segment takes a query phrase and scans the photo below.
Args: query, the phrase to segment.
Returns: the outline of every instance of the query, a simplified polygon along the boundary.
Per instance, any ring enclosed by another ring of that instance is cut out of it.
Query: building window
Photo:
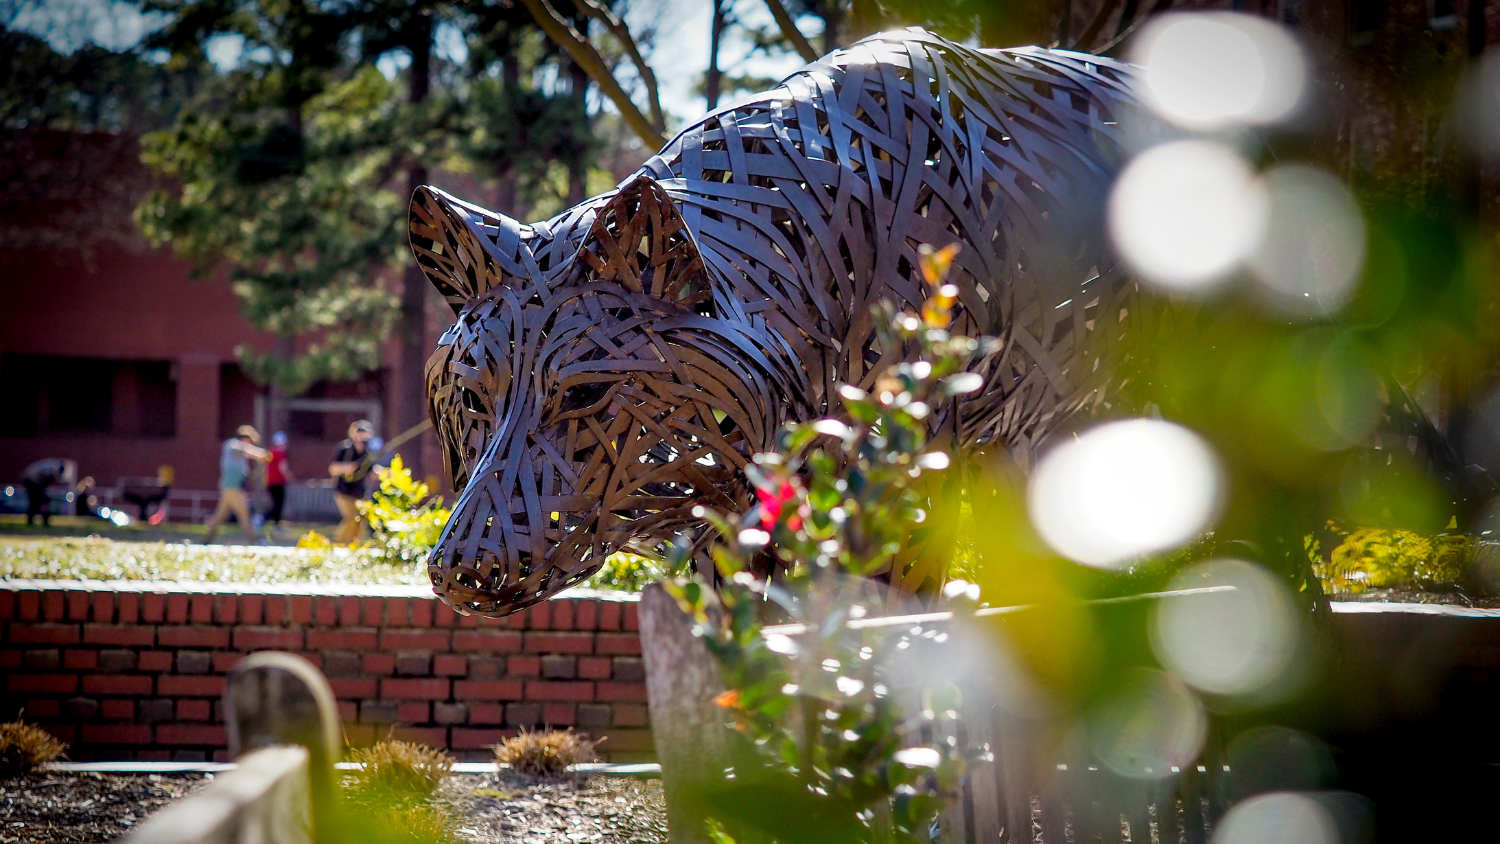
[[[175,368],[168,361],[129,361],[6,353],[0,359],[0,435],[29,437],[44,434],[101,434],[132,437],[154,437],[169,438],[175,436],[176,408]]]

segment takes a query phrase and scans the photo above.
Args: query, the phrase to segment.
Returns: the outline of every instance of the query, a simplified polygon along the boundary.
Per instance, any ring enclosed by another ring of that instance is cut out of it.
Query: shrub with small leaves
[[[1460,534],[1443,534],[1427,537],[1409,530],[1376,528],[1359,528],[1344,534],[1325,562],[1308,538],[1309,556],[1325,590],[1333,594],[1358,594],[1372,589],[1445,590],[1460,586],[1477,545],[1474,538]]]
[[[948,333],[958,290],[943,281],[957,248],[922,252],[922,271],[931,291],[918,316],[882,304],[874,314],[883,349],[909,349],[908,359],[882,372],[869,392],[845,385],[839,392],[844,417],[787,427],[776,450],[756,455],[746,471],[757,501],[745,514],[718,514],[700,507],[694,513],[714,525],[722,540],[711,552],[722,582],[680,578],[667,586],[721,666],[728,690],[716,700],[750,742],[762,770],[741,772],[711,801],[718,835],[781,841],[807,840],[927,841],[932,820],[956,798],[963,773],[987,751],[965,747],[952,737],[960,689],[941,679],[924,680],[911,670],[916,651],[941,664],[947,636],[917,625],[891,628],[845,623],[887,607],[867,578],[876,573],[896,582],[941,579],[927,554],[952,552],[933,516],[932,476],[949,467],[948,454],[930,442],[929,421],[938,410],[982,386],[982,378],[966,370],[982,343]],[[785,575],[778,583],[751,576],[751,561],[773,555]],[[763,614],[772,605],[791,625],[767,631]],[[680,540],[668,565],[682,567],[691,546]],[[763,800],[774,793],[776,809],[742,810]],[[961,613],[973,608],[961,600],[953,607]],[[967,583],[952,595],[968,596]]]
[[[42,728],[17,720],[0,724],[0,777],[10,777],[29,772],[60,758],[67,746]]]
[[[504,740],[492,748],[498,761],[520,773],[541,777],[555,777],[565,773],[570,766],[595,761],[595,743],[583,735],[570,730],[529,731],[523,728],[518,735]]]
[[[398,454],[381,477],[380,486],[369,501],[361,501],[359,507],[371,527],[372,537],[366,544],[384,561],[395,564],[414,563],[423,560],[436,544],[450,515],[441,498],[432,495],[428,485],[415,479]]]
[[[424,745],[392,739],[387,739],[369,747],[350,749],[349,760],[361,766],[350,772],[344,781],[345,795],[355,802],[374,806],[417,804],[431,797],[450,772],[454,761],[447,752]]]
[[[590,588],[639,593],[646,585],[661,578],[664,572],[659,562],[639,555],[626,552],[616,552],[608,557],[602,567],[585,581],[584,586]]]

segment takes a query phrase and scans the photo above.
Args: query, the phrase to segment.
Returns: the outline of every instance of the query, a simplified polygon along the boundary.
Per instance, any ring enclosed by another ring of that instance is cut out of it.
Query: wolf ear
[[[519,253],[523,247],[520,222],[457,199],[434,187],[422,186],[415,191],[409,207],[409,228],[410,246],[419,265],[456,314],[472,299],[523,274]]]
[[[665,299],[687,308],[711,295],[704,270],[703,257],[681,211],[667,193],[655,180],[643,174],[626,183],[598,211],[592,226],[577,255],[598,277],[618,282],[628,289]]]

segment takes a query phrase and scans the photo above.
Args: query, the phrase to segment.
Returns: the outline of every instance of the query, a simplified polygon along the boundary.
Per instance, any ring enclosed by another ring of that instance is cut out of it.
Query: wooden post
[[[713,701],[724,689],[719,668],[702,641],[693,635],[691,620],[659,584],[651,584],[643,591],[639,613],[651,724],[658,758],[661,764],[671,844],[710,844],[702,803],[696,797],[698,787],[720,781],[730,761],[729,737],[722,711]]]
[[[235,759],[260,747],[289,744],[300,745],[309,751],[308,777],[314,821],[330,812],[338,801],[333,766],[340,755],[340,731],[335,698],[327,680],[310,662],[293,654],[278,652],[258,652],[248,656],[234,667],[229,676],[225,696],[225,706],[230,755]]]
[[[200,793],[164,808],[119,842],[123,844],[312,844],[309,791],[309,753],[306,748],[294,746],[263,747],[242,757],[237,768],[216,778]]]

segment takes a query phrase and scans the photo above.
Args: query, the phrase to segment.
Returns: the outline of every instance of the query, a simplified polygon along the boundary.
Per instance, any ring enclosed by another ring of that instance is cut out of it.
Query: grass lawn
[[[372,550],[337,548],[326,551],[295,548],[296,538],[313,528],[328,536],[333,528],[327,525],[290,526],[277,544],[243,545],[244,535],[233,525],[221,530],[217,538],[222,544],[202,545],[204,526],[172,524],[153,526],[137,522],[122,528],[93,518],[53,517],[51,527],[27,526],[21,516],[0,516],[0,579],[151,580],[250,583],[344,583],[368,585],[430,585],[425,565],[396,566],[384,561]],[[653,563],[626,552],[612,555],[601,570],[580,586],[593,589],[635,592],[662,574]]]
[[[427,585],[427,574],[419,565],[397,567],[376,559],[372,553],[338,548],[330,552],[303,550],[287,545],[201,544],[203,526],[179,525],[115,527],[101,521],[57,516],[50,528],[28,527],[20,517],[0,517],[0,578],[37,579],[144,580],[259,583],[300,582]],[[220,530],[219,539],[226,543],[243,542],[243,534],[236,529]],[[307,528],[287,532],[291,543]]]

